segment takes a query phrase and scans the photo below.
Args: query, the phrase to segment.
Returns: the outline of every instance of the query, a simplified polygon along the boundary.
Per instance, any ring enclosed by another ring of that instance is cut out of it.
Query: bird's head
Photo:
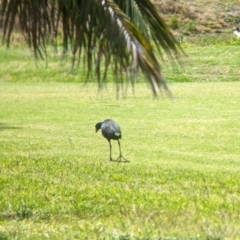
[[[100,122],[96,124],[95,127],[95,132],[96,132],[100,129],[101,129],[102,122]]]

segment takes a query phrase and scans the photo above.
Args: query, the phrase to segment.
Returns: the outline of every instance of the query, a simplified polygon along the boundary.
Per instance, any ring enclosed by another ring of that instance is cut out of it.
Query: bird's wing
[[[111,120],[110,122],[110,120],[105,122],[104,122],[102,126],[102,132],[103,130],[104,134],[110,136],[108,137],[113,136],[111,137],[115,136],[119,138],[121,138],[121,130],[118,124]]]
[[[109,131],[113,133],[114,135],[119,137],[121,135],[121,131],[119,126],[115,123],[113,125],[112,123],[109,127]]]

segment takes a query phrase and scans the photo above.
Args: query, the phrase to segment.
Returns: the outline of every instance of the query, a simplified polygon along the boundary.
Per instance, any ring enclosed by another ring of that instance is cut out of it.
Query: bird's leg
[[[112,146],[110,140],[108,140],[110,149],[110,161],[113,161],[111,154],[112,150]]]
[[[119,156],[116,161],[121,161],[121,159],[123,159],[127,162],[129,161],[125,158],[123,156],[121,152],[121,147],[120,142],[118,139],[119,151]]]
[[[122,157],[121,148],[120,141],[118,139],[119,151],[119,157]]]

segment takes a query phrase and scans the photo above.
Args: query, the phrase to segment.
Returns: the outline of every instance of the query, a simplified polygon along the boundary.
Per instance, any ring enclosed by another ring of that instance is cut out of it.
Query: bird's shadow
[[[130,163],[130,161],[128,160],[123,160],[125,161],[119,160],[111,160],[111,162],[118,163]]]
[[[0,131],[10,130],[14,130],[21,129],[21,127],[17,127],[11,126],[2,122],[0,122]]]
[[[129,163],[130,161],[122,157],[119,157],[118,159],[115,160],[112,159],[110,160],[111,162],[117,162],[117,163]],[[123,158],[123,161],[122,158]],[[120,158],[120,159],[119,159]]]

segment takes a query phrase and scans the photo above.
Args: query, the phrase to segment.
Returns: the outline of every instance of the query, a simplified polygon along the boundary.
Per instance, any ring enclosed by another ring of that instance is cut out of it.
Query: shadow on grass
[[[0,240],[5,240],[12,239],[6,235],[5,234],[0,232]]]
[[[122,163],[129,163],[130,161],[126,159],[122,160],[121,159],[117,159],[115,160],[111,160],[111,162]]]
[[[12,130],[16,130],[21,129],[21,127],[17,127],[13,126],[0,122],[0,131]]]
[[[4,213],[0,214],[0,221],[11,220],[15,220],[19,219],[18,215],[15,213]]]

